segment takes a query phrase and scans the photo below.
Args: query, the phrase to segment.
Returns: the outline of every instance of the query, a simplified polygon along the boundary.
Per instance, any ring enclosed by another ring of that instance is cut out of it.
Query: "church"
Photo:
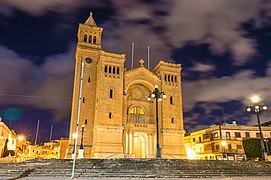
[[[162,60],[151,70],[144,68],[144,60],[139,61],[140,67],[126,71],[125,66],[126,54],[118,54],[104,51],[101,44],[103,28],[98,27],[91,14],[84,24],[79,24],[78,33],[78,40],[75,57],[75,68],[73,94],[70,125],[69,142],[66,157],[71,158],[74,152],[76,143],[77,157],[86,158],[154,158],[158,157],[165,158],[183,159],[186,158],[184,143],[183,110],[181,80],[181,65],[167,62]]]

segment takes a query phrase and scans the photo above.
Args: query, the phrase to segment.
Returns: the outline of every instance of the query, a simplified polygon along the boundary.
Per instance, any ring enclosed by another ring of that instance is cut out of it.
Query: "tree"
[[[243,146],[245,153],[246,157],[250,159],[253,158],[262,158],[262,151],[261,144],[261,140],[256,138],[251,138],[249,139],[244,139],[243,142]]]

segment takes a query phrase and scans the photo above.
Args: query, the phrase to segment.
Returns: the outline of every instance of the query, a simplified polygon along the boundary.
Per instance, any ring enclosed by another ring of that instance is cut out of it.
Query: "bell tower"
[[[92,131],[93,127],[95,112],[94,113],[95,107],[96,91],[95,93],[96,85],[97,63],[99,59],[101,52],[101,37],[103,28],[97,26],[92,16],[91,12],[89,17],[84,24],[79,24],[78,32],[77,36],[78,40],[75,57],[75,66],[74,83],[72,105],[70,125],[69,146],[67,154],[67,158],[71,157],[71,154],[74,149],[74,135],[76,131],[76,124],[78,113],[79,111],[79,118],[77,139],[77,150],[82,143],[84,150],[84,157],[89,157],[91,153],[93,135]],[[78,112],[78,108],[80,89],[80,83],[82,88],[81,89],[82,95],[80,101],[80,109]]]

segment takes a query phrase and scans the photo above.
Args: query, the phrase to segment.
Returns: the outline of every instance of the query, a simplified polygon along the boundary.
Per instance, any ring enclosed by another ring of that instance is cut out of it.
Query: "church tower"
[[[122,108],[121,104],[122,98],[122,88],[124,67],[125,55],[121,55],[102,51],[101,43],[101,39],[103,28],[97,26],[92,16],[91,12],[89,17],[84,24],[79,24],[78,33],[78,43],[77,43],[75,59],[76,60],[75,67],[74,82],[72,106],[70,126],[69,145],[67,154],[67,158],[71,157],[71,154],[74,148],[74,140],[73,135],[76,131],[76,122],[79,116],[77,140],[77,150],[82,144],[84,151],[84,158],[95,157],[100,158],[107,156],[108,148],[115,147],[112,153],[119,153],[122,157],[122,147],[121,140],[117,141],[116,135],[121,137],[122,130],[121,125],[122,117],[118,116],[122,114]],[[80,109],[78,112],[78,104],[80,101]],[[80,96],[80,85],[81,87],[81,99]],[[112,137],[116,142],[112,141]]]

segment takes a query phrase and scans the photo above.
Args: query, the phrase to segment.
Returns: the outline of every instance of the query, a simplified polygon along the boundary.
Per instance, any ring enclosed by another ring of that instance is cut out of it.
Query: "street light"
[[[224,159],[226,157],[225,148],[227,144],[227,142],[226,141],[222,141],[221,144],[223,148],[222,158]]]
[[[164,92],[160,92],[158,88],[158,85],[155,85],[155,88],[153,92],[149,95],[148,100],[149,101],[151,101],[153,97],[154,98],[156,103],[156,131],[157,141],[156,145],[157,147],[157,151],[156,158],[161,158],[161,150],[159,144],[159,132],[158,115],[158,101],[162,101],[163,98],[166,98],[166,96]]]
[[[80,149],[83,150],[84,149],[83,146],[83,138],[85,125],[80,126],[83,127],[81,129],[82,133],[81,140]]]
[[[262,159],[265,160],[266,160],[266,149],[264,144],[264,140],[261,128],[261,126],[259,114],[261,110],[267,110],[267,106],[266,106],[262,104],[260,104],[260,100],[261,100],[259,96],[257,95],[255,95],[250,98],[252,104],[248,106],[247,111],[248,112],[254,111],[256,114],[259,128],[261,143],[262,155]]]
[[[74,132],[72,136],[74,141],[74,143],[73,152],[72,152],[74,156],[75,147],[76,149],[75,145],[75,141],[77,137],[77,134],[75,133]]]

